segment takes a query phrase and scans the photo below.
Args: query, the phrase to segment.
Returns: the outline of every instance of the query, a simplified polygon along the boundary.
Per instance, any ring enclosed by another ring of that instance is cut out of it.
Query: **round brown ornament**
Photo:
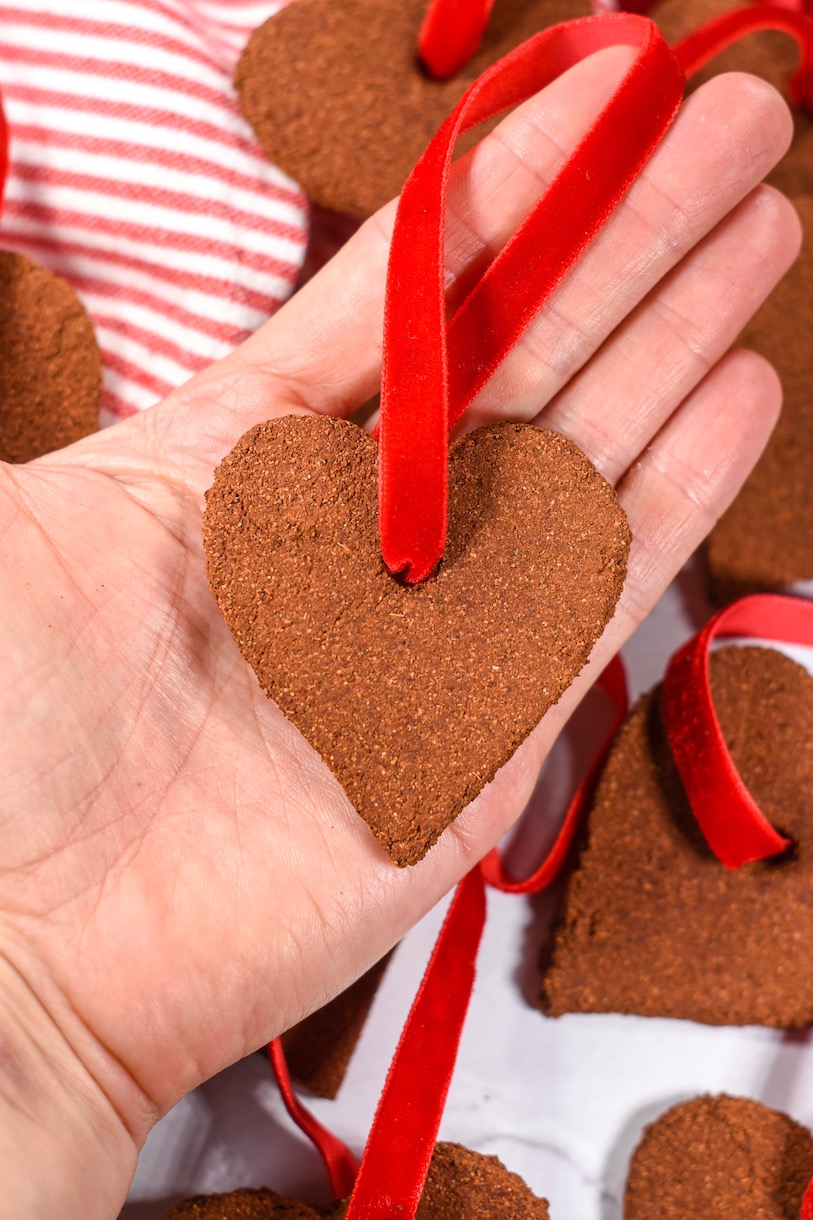
[[[4,304],[0,316],[0,460],[16,463],[25,462],[67,445],[97,430],[102,391],[100,355],[91,323],[79,299],[64,280],[20,254],[0,250],[0,296]]]
[[[452,1143],[441,1143],[436,1146],[415,1220],[549,1220],[548,1205],[531,1191],[519,1176],[507,1170],[497,1157],[481,1154]],[[228,1194],[196,1197],[180,1204],[167,1215],[166,1220],[321,1220],[343,1220],[348,1202],[340,1202],[329,1208],[315,1208],[267,1190],[254,1191],[240,1190]]]
[[[624,1220],[728,1220],[797,1220],[807,1184],[813,1173],[813,1139],[808,1131],[792,1119],[757,1102],[724,1096],[698,1098],[672,1107],[646,1129],[632,1159],[624,1200]]]

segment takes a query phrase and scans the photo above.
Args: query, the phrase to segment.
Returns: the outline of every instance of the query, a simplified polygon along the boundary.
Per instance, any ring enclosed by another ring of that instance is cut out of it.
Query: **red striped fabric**
[[[10,169],[0,230],[0,246],[31,256],[67,279],[80,296],[94,321],[102,353],[105,379],[104,423],[147,407],[241,341],[278,308],[291,292],[305,257],[307,203],[296,185],[268,162],[237,108],[231,81],[235,60],[252,30],[281,6],[279,0],[83,0],[81,6],[66,6],[55,0],[0,0],[0,80],[11,136]]]

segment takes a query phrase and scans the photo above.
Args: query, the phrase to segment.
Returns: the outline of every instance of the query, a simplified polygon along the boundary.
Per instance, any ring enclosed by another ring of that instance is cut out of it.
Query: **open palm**
[[[577,268],[469,412],[468,427],[499,417],[534,420],[568,434],[617,487],[634,535],[626,592],[586,671],[511,761],[417,867],[399,871],[389,863],[325,766],[259,687],[228,634],[206,584],[201,541],[202,500],[215,464],[250,425],[292,411],[350,415],[375,392],[379,375],[384,277],[392,207],[368,222],[326,269],[242,348],[150,411],[46,459],[0,472],[2,647],[5,669],[0,696],[0,1109],[8,1096],[19,1119],[4,1165],[21,1216],[112,1216],[126,1189],[136,1149],[155,1118],[192,1087],[324,1002],[376,959],[487,850],[522,810],[544,755],[594,675],[625,640],[734,495],[766,441],[780,402],[776,378],[757,356],[724,351],[797,251],[798,225],[787,201],[758,183],[785,148],[791,120],[776,93],[749,77],[718,78],[692,97],[648,168]],[[617,49],[586,61],[512,115],[454,171],[446,248],[452,293],[503,244],[626,70],[630,52]],[[47,1183],[24,1170],[34,1131],[57,1132],[48,1151],[59,1171]]]

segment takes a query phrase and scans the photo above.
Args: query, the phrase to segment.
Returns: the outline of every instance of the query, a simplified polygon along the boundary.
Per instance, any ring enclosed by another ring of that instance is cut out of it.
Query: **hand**
[[[378,958],[489,848],[520,813],[556,734],[598,672],[628,637],[734,495],[764,446],[780,405],[777,378],[758,356],[725,351],[797,251],[799,223],[785,199],[759,184],[790,139],[790,117],[773,89],[747,76],[718,77],[690,98],[662,146],[596,242],[469,412],[467,428],[502,416],[539,422],[568,434],[617,487],[635,536],[625,594],[587,669],[511,761],[418,866],[402,872],[389,863],[325,766],[258,687],[216,610],[206,583],[201,544],[202,499],[216,464],[246,429],[264,418],[300,411],[350,415],[376,391],[379,374],[384,280],[393,206],[371,219],[324,270],[240,349],[150,411],[26,467],[0,469],[2,691],[0,695],[0,1094],[5,1199],[16,1217],[110,1217],[124,1196],[138,1147],[153,1121],[190,1089],[320,1005]],[[505,241],[628,68],[630,52],[615,49],[589,59],[514,113],[454,170],[449,212],[448,264],[453,294]]]

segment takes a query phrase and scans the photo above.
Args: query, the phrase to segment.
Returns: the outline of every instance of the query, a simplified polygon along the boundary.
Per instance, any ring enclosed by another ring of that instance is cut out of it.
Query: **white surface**
[[[686,1022],[617,1016],[576,1015],[549,1020],[531,1005],[537,982],[536,961],[555,896],[524,898],[491,893],[476,985],[440,1135],[495,1155],[550,1201],[552,1220],[622,1220],[620,1204],[629,1156],[645,1124],[675,1101],[706,1092],[724,1091],[760,1099],[813,1127],[813,1037],[754,1028],[710,1028]],[[173,1200],[184,1194],[262,1184],[316,1203],[329,1200],[320,1161],[286,1117],[264,1057],[255,1054],[198,1090],[156,1126],[145,1147],[128,1204],[122,1213],[126,1220],[159,1220]],[[313,1100],[311,1110],[360,1153],[392,1053],[436,936],[444,911],[436,908],[401,944],[382,984],[337,1101]],[[709,615],[696,570],[687,569],[624,651],[634,697],[660,679],[670,655]],[[532,801],[533,828],[524,830],[523,849],[530,850],[535,831],[554,823],[566,795],[573,756],[571,740],[557,748]],[[813,650],[785,649],[789,653],[813,671]]]

